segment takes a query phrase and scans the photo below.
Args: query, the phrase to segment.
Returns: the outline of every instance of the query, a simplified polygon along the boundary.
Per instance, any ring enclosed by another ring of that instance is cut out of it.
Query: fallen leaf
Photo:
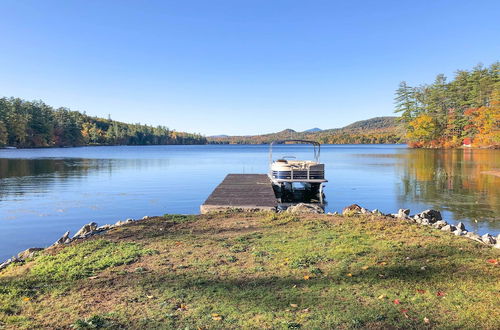
[[[379,274],[377,275],[381,278],[384,278],[386,276],[383,274]]]
[[[302,312],[304,313],[308,313],[310,311],[309,308],[305,308],[307,309],[303,309]]]
[[[366,270],[370,267],[368,266],[367,266],[360,267],[364,270]]]
[[[423,323],[429,324],[430,322],[430,320],[426,317],[424,317],[423,321],[425,322]]]
[[[387,262],[380,262],[377,264],[382,265],[384,265],[382,266],[387,265]]]
[[[297,304],[290,304],[290,307],[295,308],[299,307],[298,306]]]
[[[385,299],[386,297],[387,296],[383,294],[379,296],[378,299]]]
[[[152,295],[149,295],[145,296],[149,299],[151,299],[155,297]]]
[[[348,277],[352,277],[353,276],[352,273],[348,273],[347,275]]]
[[[401,302],[397,299],[396,299],[392,302],[395,304],[399,305],[400,303]]]
[[[24,297],[22,298],[24,302],[25,301],[26,302],[31,300],[31,298],[27,297]]]
[[[310,276],[309,275],[305,275],[303,276],[304,280],[309,280],[310,278]]]
[[[421,289],[417,289],[416,292],[422,294],[426,293],[426,291]]]
[[[211,316],[213,320],[218,321],[222,320],[222,316],[221,315],[216,313],[212,313]]]
[[[497,264],[499,263],[497,259],[488,259],[487,261],[488,263]]]
[[[88,279],[96,279],[99,277],[97,276],[92,276],[88,277]]]
[[[400,311],[402,312],[401,313],[407,318],[409,318],[408,313],[407,315],[408,311],[409,310],[404,309]]]
[[[445,296],[445,292],[441,291],[438,291],[436,295],[439,296]]]

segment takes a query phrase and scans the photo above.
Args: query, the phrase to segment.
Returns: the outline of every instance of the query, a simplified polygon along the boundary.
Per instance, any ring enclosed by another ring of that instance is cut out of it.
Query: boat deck
[[[259,210],[275,210],[278,204],[271,182],[266,174],[228,174],[225,178],[215,189],[207,199],[200,207],[200,212],[203,214],[216,211],[222,211],[230,209]]]

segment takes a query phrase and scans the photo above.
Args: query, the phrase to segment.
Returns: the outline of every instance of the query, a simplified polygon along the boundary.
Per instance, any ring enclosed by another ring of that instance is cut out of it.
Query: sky
[[[67,107],[93,115],[127,122],[166,126],[173,129],[210,135],[224,134],[237,135],[268,133],[290,128],[300,131],[315,127],[323,129],[341,127],[358,120],[393,115],[394,92],[399,82],[405,80],[411,85],[430,83],[439,72],[451,77],[457,69],[470,69],[479,63],[488,65],[500,59],[500,1],[441,0],[417,1],[321,1],[239,0],[183,1],[0,0],[0,97],[18,97],[29,100],[41,100],[54,107]]]

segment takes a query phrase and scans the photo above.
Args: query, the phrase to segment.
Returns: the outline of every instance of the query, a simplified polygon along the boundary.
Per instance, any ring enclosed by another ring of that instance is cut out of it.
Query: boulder
[[[352,204],[352,205],[345,207],[342,212],[342,215],[348,215],[361,214],[363,208],[360,206],[356,204]]]
[[[410,209],[399,209],[397,214],[396,216],[397,218],[406,219],[408,218],[410,213]]]
[[[421,222],[422,225],[431,225],[430,221],[427,219],[422,219]]]
[[[436,221],[432,226],[437,229],[440,229],[447,225],[448,225],[446,221],[442,220],[438,220],[440,221]]]
[[[325,210],[318,205],[317,204],[299,203],[299,204],[288,207],[289,208],[285,211],[289,213],[302,214],[323,214]]]
[[[69,231],[68,231],[64,233],[52,246],[63,244],[66,244],[71,243],[72,239],[69,237],[70,233]]]
[[[106,231],[113,228],[115,226],[110,224],[106,224],[98,227],[97,227],[96,231]]]
[[[361,214],[371,214],[371,212],[369,210],[362,207],[361,210]]]
[[[113,225],[116,227],[122,226],[126,224],[126,221],[118,221]]]
[[[466,229],[465,225],[461,222],[460,222],[455,226],[462,231],[465,231]]]
[[[444,226],[440,229],[443,231],[450,232],[452,232],[456,230],[456,227],[452,225],[448,225],[450,224]]]
[[[37,252],[44,250],[43,248],[29,248],[21,252],[17,255],[17,258],[25,260],[25,259],[32,258],[35,254]]]
[[[18,258],[15,256],[13,256],[13,257],[0,264],[0,270],[4,269],[5,268],[10,265],[10,264],[15,263],[23,262],[23,260]]]
[[[145,216],[141,219],[143,220],[147,220],[151,218],[149,216]]]
[[[383,213],[377,209],[375,209],[371,211],[372,214],[381,215],[383,215]]]
[[[487,233],[483,235],[482,234],[481,239],[484,243],[493,245],[496,244],[496,240],[493,237],[493,236],[488,233]]]
[[[429,220],[429,222],[433,223],[437,221],[442,220],[442,217],[440,212],[436,210],[429,209],[424,211],[419,214],[418,214],[420,218]]]
[[[75,238],[83,238],[88,236],[92,234],[96,231],[98,227],[97,223],[93,222],[90,223],[85,225],[73,236],[73,240]]]
[[[481,236],[473,232],[468,232],[464,235],[467,237],[473,240],[477,241],[482,242]]]
[[[463,231],[457,228],[453,233],[454,234],[457,236],[463,236],[468,232],[464,231]]]

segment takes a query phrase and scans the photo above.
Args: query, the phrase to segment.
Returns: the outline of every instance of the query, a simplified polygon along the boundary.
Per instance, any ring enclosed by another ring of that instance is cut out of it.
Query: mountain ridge
[[[305,139],[316,140],[322,143],[397,143],[402,142],[402,135],[399,131],[398,117],[392,116],[382,116],[354,122],[341,128],[336,128],[312,131],[308,130],[300,132],[288,128],[278,132],[265,134],[241,136],[209,137],[207,143],[218,144],[256,144],[269,143],[274,140],[293,139]]]

